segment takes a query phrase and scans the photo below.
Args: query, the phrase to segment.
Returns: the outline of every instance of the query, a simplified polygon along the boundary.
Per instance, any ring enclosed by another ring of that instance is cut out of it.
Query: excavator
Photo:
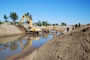
[[[37,27],[33,26],[32,19],[25,14],[24,14],[20,20],[20,24],[22,24],[24,19],[24,18],[29,22],[29,26],[25,27],[26,29],[26,31],[30,32],[34,32],[38,33],[41,32],[41,29]]]

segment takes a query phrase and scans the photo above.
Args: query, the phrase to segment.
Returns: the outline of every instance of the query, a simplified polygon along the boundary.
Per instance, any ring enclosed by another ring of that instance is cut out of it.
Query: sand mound
[[[13,34],[21,34],[22,32],[18,29],[19,28],[13,25],[3,24],[1,25],[0,26],[0,36],[8,35]]]

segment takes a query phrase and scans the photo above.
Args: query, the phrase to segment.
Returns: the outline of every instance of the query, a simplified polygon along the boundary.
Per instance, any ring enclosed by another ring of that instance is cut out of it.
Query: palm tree
[[[29,12],[24,15],[27,15],[32,21],[32,16]]]
[[[15,23],[18,18],[18,16],[15,12],[11,12],[10,15],[10,17],[14,23]]]
[[[7,19],[8,21],[8,18],[5,13],[4,18],[5,22],[8,22]]]

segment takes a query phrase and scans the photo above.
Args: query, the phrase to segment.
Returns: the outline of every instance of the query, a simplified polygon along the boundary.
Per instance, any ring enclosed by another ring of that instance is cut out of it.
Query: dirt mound
[[[1,25],[0,26],[0,36],[10,35],[17,34],[22,34],[22,31],[19,30],[18,27],[17,27],[13,25],[3,24]]]
[[[90,28],[86,26],[81,26],[83,27],[77,28],[74,30],[63,35],[58,36],[56,35],[54,36],[52,40],[51,40],[43,46],[37,50],[37,53],[33,59],[34,60],[90,60]]]

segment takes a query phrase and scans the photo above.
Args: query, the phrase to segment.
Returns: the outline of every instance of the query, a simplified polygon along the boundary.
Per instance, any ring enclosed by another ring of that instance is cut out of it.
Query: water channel
[[[7,60],[7,58],[9,58],[11,56],[18,54],[23,51],[26,50],[24,51],[28,51],[25,49],[29,49],[29,52],[31,49],[31,52],[38,48],[44,44],[48,41],[52,39],[51,38],[54,36],[51,34],[43,33],[45,34],[39,35],[28,35],[30,34],[26,35],[20,35],[8,37],[1,37],[0,40],[0,60]]]

